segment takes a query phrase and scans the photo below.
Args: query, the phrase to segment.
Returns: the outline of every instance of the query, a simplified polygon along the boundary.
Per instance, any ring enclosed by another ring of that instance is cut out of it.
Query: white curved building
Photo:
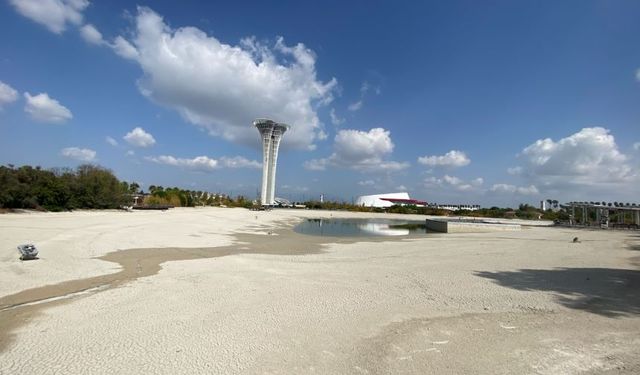
[[[397,193],[392,193],[372,195],[361,196],[357,198],[355,204],[359,206],[372,207],[390,207],[397,203],[392,202],[391,200],[410,201],[412,201],[407,192],[399,192]],[[387,199],[392,199],[390,200],[385,200]]]

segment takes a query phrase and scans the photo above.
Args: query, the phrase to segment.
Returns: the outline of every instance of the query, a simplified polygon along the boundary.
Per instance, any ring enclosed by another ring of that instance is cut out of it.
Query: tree
[[[135,194],[139,192],[140,190],[140,186],[139,184],[135,182],[131,182],[131,184],[129,184],[128,192],[132,194]]]

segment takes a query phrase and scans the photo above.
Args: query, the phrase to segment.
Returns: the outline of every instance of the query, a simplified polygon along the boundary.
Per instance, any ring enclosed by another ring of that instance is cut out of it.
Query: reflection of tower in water
[[[263,164],[262,187],[260,198],[263,206],[270,206],[275,205],[275,180],[279,145],[283,135],[289,128],[289,125],[272,121],[268,119],[256,119],[253,123],[260,133],[263,149]]]

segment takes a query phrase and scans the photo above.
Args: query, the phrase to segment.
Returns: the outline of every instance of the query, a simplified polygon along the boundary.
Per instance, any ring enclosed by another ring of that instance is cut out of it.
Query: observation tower
[[[279,145],[283,135],[291,126],[283,123],[278,123],[268,119],[256,119],[253,123],[260,133],[263,147],[263,168],[261,198],[261,205],[266,206],[271,206],[275,205],[275,181],[277,161]]]

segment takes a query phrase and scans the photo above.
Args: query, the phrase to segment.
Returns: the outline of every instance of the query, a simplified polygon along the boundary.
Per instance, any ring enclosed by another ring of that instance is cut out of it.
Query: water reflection
[[[410,233],[409,229],[395,229],[390,227],[389,224],[371,223],[364,224],[358,224],[358,227],[360,230],[369,234],[376,235],[390,236],[407,235]]]
[[[415,233],[427,233],[422,222],[404,220],[388,219],[331,219],[307,219],[294,227],[294,231],[304,234],[324,236],[341,236],[348,237],[371,236],[403,236]]]

